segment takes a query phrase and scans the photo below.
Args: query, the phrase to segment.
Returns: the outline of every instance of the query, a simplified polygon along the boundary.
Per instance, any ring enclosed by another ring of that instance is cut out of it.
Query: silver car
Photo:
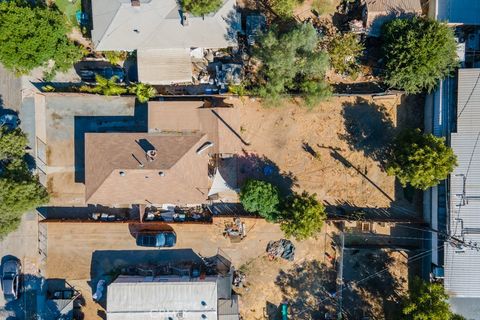
[[[3,267],[2,280],[1,284],[4,295],[4,297],[7,302],[15,300],[18,298],[19,289],[20,281],[19,281],[21,270],[21,265],[19,261],[15,259],[11,259],[4,262]]]

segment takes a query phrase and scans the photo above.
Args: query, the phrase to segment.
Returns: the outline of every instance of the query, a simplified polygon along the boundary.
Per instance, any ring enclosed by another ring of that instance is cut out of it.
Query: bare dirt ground
[[[260,102],[245,98],[241,113],[241,136],[251,144],[245,147],[246,153],[255,153],[273,162],[283,174],[291,177],[293,190],[298,191],[306,190],[317,195],[319,199],[331,204],[348,204],[360,207],[388,207],[393,204],[412,208],[412,204],[405,199],[403,190],[396,185],[394,177],[388,176],[384,170],[384,163],[388,144],[399,130],[409,127],[419,127],[422,123],[423,100],[419,98],[394,95],[390,97],[374,100],[371,96],[359,97],[334,97],[311,110],[301,107],[292,102],[276,108],[263,108]]]

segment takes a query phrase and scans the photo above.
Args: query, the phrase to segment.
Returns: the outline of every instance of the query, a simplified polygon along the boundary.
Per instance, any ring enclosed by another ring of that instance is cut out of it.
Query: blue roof
[[[480,25],[480,1],[476,0],[437,0],[437,7],[436,18],[437,20],[446,21],[453,24]]]

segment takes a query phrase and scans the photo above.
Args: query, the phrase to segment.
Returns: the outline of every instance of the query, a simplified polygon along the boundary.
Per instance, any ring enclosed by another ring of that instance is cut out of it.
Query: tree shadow
[[[369,157],[378,162],[384,167],[390,150],[390,144],[394,136],[395,130],[393,122],[387,115],[385,107],[368,101],[362,98],[357,98],[356,102],[352,103],[348,102],[344,103],[342,114],[344,118],[344,122],[346,134],[339,134],[339,138],[347,142],[352,150],[363,152],[365,156]]]
[[[334,310],[335,301],[331,298],[336,289],[335,283],[336,275],[335,271],[315,259],[295,266],[291,269],[287,271],[282,270],[276,278],[275,283],[282,291],[284,300],[289,306],[290,314],[295,315],[295,319],[322,319],[325,313]]]
[[[344,290],[342,296],[343,311],[348,315],[348,318],[359,319],[366,317],[373,319],[395,319],[401,312],[402,291],[406,284],[407,279],[392,274],[392,270],[398,268],[395,258],[389,255],[389,251],[381,249],[365,249],[347,248],[344,251],[343,266],[343,276]]]
[[[235,156],[237,171],[237,177],[238,185],[242,186],[247,179],[256,179],[269,182],[277,186],[280,190],[282,196],[287,196],[293,193],[292,187],[297,186],[297,179],[292,172],[283,172],[273,161],[262,155],[260,155],[243,150],[243,153]]]

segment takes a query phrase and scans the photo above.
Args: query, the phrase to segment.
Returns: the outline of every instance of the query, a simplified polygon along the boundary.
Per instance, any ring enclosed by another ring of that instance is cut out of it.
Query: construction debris
[[[290,240],[285,239],[281,239],[277,241],[271,241],[268,243],[266,251],[267,251],[269,259],[272,260],[278,257],[280,257],[287,260],[292,261],[294,260],[295,248],[293,244]]]

